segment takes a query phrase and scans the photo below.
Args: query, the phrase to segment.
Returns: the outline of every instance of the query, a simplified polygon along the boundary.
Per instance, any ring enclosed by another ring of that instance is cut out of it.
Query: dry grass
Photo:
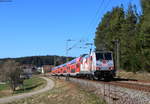
[[[120,69],[117,73],[117,77],[118,76],[121,78],[134,79],[141,80],[150,81],[150,73],[143,72],[145,73],[141,72],[134,73],[132,72],[128,72],[121,70]]]
[[[11,96],[12,95],[12,91],[9,89],[5,90],[0,91],[0,98],[8,96]]]
[[[81,88],[80,87],[80,86],[73,84],[75,83],[67,82],[62,80],[58,80],[54,79],[56,85],[55,86],[53,89],[53,90],[47,92],[42,94],[33,96],[29,98],[23,99],[19,101],[10,103],[8,104],[106,104],[102,101],[95,95],[88,92],[87,92]]]

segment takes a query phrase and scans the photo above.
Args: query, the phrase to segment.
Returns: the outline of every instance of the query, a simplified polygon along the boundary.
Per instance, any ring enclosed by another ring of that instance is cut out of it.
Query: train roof
[[[63,67],[67,65],[65,64],[61,64],[63,65],[59,65],[58,67]]]
[[[76,58],[72,60],[67,63],[67,64],[71,64],[76,63],[76,59],[78,58]]]
[[[64,64],[60,65],[57,66],[52,69],[53,70],[57,69],[58,68],[66,66],[68,64],[72,64],[76,63],[79,59],[83,57],[87,57],[88,55],[89,54],[85,54],[81,55],[81,56],[74,59]]]
[[[57,68],[55,67],[53,68],[51,69],[54,70]]]
[[[89,54],[83,54],[79,57],[84,57]]]
[[[78,57],[66,63],[67,64],[72,64],[76,63],[79,59],[81,57]]]
[[[112,51],[105,51],[101,50],[97,50],[93,52],[98,53],[109,53],[107,52],[112,53]]]

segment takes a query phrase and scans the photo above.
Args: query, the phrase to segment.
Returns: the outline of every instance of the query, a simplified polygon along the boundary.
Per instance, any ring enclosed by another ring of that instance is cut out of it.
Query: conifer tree
[[[140,33],[139,40],[141,44],[140,51],[141,49],[141,58],[143,65],[142,64],[142,69],[147,70],[145,71],[150,71],[150,0],[141,0],[142,7],[143,13],[140,28],[141,26],[140,31],[141,31]]]

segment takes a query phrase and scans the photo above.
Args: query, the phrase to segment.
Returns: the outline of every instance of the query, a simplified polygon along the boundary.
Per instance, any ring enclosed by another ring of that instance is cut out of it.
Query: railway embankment
[[[85,79],[69,78],[69,81],[78,84],[84,88],[86,90],[95,94],[99,97],[104,99],[108,104],[149,104],[150,102],[150,86],[148,85],[142,85],[141,87],[141,83],[139,84],[135,82],[133,83],[129,81],[128,83],[125,83],[121,81],[106,82],[102,81],[93,81]],[[58,77],[61,79],[65,80],[65,77]],[[147,90],[144,89],[147,88]],[[149,91],[148,89],[149,87]]]

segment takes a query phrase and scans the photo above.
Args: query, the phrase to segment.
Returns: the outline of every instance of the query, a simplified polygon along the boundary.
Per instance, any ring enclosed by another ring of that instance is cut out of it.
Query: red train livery
[[[85,54],[70,61],[66,63],[53,68],[51,73],[53,74],[51,75],[68,76],[66,75],[70,76],[83,77],[88,77],[94,79],[100,79],[104,78],[105,79],[109,79],[113,78],[116,74],[116,71],[114,67],[113,55],[112,52],[108,51],[95,51],[97,52],[92,52],[89,54]]]

